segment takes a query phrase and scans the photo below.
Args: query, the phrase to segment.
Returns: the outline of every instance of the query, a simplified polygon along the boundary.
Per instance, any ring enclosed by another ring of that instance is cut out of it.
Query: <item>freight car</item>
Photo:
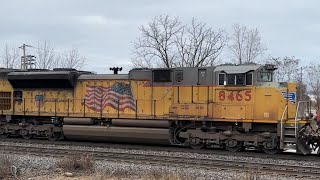
[[[247,65],[221,65],[214,67],[195,67],[144,69],[133,69],[127,74],[98,74],[72,69],[34,70],[25,71],[17,70],[1,69],[0,108],[1,114],[0,137],[21,136],[26,139],[34,137],[45,137],[51,140],[58,140],[70,136],[86,137],[93,136],[103,139],[114,138],[158,139],[165,139],[174,145],[181,145],[199,149],[208,146],[218,146],[223,147],[230,151],[239,151],[247,147],[261,149],[267,153],[275,153],[281,150],[293,148],[304,154],[308,154],[317,147],[317,131],[313,129],[308,118],[300,116],[301,112],[310,112],[309,102],[296,102],[296,84],[289,82],[273,82],[273,72],[277,68],[273,65],[245,64]]]

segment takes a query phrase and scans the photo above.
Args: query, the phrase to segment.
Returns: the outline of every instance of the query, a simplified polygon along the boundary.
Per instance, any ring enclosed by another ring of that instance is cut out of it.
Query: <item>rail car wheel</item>
[[[0,136],[1,138],[5,138],[9,137],[10,134],[8,132],[7,134],[4,128],[0,128]]]
[[[227,140],[225,146],[225,147],[228,151],[235,152],[239,151],[243,149],[243,142],[235,140],[236,139],[229,139],[231,140]]]

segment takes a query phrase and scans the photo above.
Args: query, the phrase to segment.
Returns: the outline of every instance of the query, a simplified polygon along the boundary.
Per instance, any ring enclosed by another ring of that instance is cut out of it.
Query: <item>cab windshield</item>
[[[258,75],[258,81],[263,82],[272,82],[273,80],[273,73],[271,72],[261,71],[263,72],[259,72]]]

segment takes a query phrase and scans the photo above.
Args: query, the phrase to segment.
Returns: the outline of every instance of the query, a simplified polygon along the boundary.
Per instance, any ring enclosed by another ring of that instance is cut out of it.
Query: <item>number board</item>
[[[221,102],[229,101],[240,102],[247,102],[252,100],[252,91],[250,90],[218,90],[216,94],[216,101]]]

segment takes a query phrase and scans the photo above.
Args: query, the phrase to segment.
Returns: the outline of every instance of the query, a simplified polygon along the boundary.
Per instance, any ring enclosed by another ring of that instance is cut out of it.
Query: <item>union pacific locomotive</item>
[[[0,108],[1,115],[0,134],[2,138],[10,136],[21,136],[26,139],[37,137],[45,137],[51,140],[58,140],[70,136],[87,137],[92,136],[107,140],[109,138],[165,139],[174,145],[181,145],[199,149],[205,147],[217,146],[225,148],[230,151],[238,151],[248,148],[260,149],[267,153],[275,153],[282,150],[295,148],[299,153],[308,154],[318,146],[317,129],[310,125],[310,121],[307,116],[299,116],[310,111],[310,102],[296,102],[296,84],[289,82],[273,82],[273,72],[277,68],[273,65],[245,64],[247,65],[221,65],[214,67],[195,67],[144,69],[133,69],[127,74],[98,74],[72,69],[34,70],[23,71],[19,70],[1,69]]]

